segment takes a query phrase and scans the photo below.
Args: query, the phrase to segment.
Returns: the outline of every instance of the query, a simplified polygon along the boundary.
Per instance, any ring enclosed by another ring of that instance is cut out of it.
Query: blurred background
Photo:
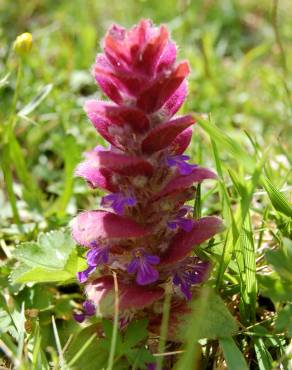
[[[93,96],[103,98],[90,72],[105,32],[113,22],[129,28],[143,18],[151,18],[155,24],[166,23],[179,48],[179,58],[189,60],[191,71],[189,78],[189,97],[181,110],[211,115],[213,122],[229,139],[218,134],[215,139],[232,210],[239,206],[250,185],[248,181],[264,152],[269,150],[264,173],[273,183],[275,189],[257,185],[253,190],[250,208],[252,223],[251,233],[257,242],[259,271],[271,269],[265,264],[264,249],[282,246],[283,237],[291,237],[290,208],[283,195],[291,202],[292,124],[292,26],[292,0],[284,0],[6,0],[0,0],[0,162],[2,169],[0,175],[0,286],[11,306],[15,305],[14,317],[19,319],[23,301],[27,310],[40,310],[40,324],[44,345],[51,353],[54,341],[51,326],[51,315],[56,318],[62,345],[74,331],[78,337],[79,327],[72,319],[72,310],[82,298],[75,277],[83,252],[72,246],[76,267],[65,260],[50,275],[36,263],[37,273],[23,262],[22,256],[14,258],[18,243],[36,240],[41,231],[62,230],[80,210],[97,208],[102,193],[88,189],[83,180],[74,178],[74,170],[84,151],[104,142],[87,120],[83,108],[84,102]],[[193,162],[218,170],[209,136],[200,126],[196,124],[191,145],[188,150]],[[202,192],[202,215],[218,214],[228,223],[218,183],[204,185]],[[280,285],[278,276],[266,282],[259,274],[259,290],[276,300],[291,301],[291,285]],[[20,59],[13,50],[13,42],[23,31],[33,34],[33,48],[22,60],[19,74]],[[260,319],[264,318],[268,308],[274,316],[274,305],[261,298],[258,303]],[[25,330],[30,334],[36,319],[28,313]],[[222,243],[214,249],[214,260],[221,261]],[[0,330],[3,323],[7,318],[6,311],[0,307]],[[13,128],[9,141],[4,130],[11,121]],[[52,243],[58,253],[61,233]],[[81,345],[78,341],[72,351],[74,355]],[[31,281],[52,283],[31,285]],[[243,279],[240,286],[244,290],[247,285]],[[85,355],[84,362],[92,370]]]

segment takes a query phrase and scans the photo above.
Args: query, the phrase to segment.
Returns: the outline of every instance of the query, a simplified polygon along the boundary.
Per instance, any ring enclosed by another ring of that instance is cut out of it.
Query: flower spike
[[[183,302],[191,298],[194,286],[206,280],[209,263],[191,256],[195,247],[209,239],[222,230],[222,223],[217,217],[208,217],[194,220],[191,215],[191,208],[183,203],[193,198],[195,191],[194,184],[217,177],[211,170],[190,163],[190,157],[184,153],[191,141],[195,119],[191,114],[176,116],[187,95],[187,85],[186,78],[190,72],[188,61],[176,62],[177,50],[176,44],[171,40],[166,26],[155,27],[150,20],[141,20],[139,24],[128,30],[118,25],[111,26],[102,43],[102,53],[98,54],[92,70],[93,75],[99,87],[110,101],[90,100],[85,105],[86,114],[98,133],[110,144],[109,148],[98,147],[86,153],[84,161],[77,166],[76,175],[85,179],[91,188],[98,188],[106,192],[100,203],[103,210],[92,210],[81,213],[72,221],[72,234],[77,243],[87,249],[86,257],[88,268],[78,273],[79,282],[84,284],[88,300],[93,303],[94,308],[87,304],[83,312],[75,319],[82,321],[97,309],[105,316],[112,317],[115,295],[113,271],[117,277],[121,321],[131,312],[131,318],[156,315],[155,302],[163,301],[165,285],[173,284],[173,302]],[[176,313],[170,312],[172,318]]]

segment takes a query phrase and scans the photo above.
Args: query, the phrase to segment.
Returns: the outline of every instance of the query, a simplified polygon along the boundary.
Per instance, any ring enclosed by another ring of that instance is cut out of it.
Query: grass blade
[[[272,204],[276,210],[280,212],[289,217],[292,217],[292,207],[289,203],[285,197],[272,183],[267,177],[263,177],[261,181],[261,182],[267,193],[270,199]]]
[[[4,177],[4,181],[5,183],[8,196],[14,219],[14,220],[19,227],[21,227],[21,223],[19,215],[16,201],[16,197],[13,188],[13,179],[11,170],[10,166],[11,164],[9,148],[9,144],[4,144],[3,149],[1,155],[1,165]]]
[[[207,132],[212,140],[219,146],[221,146],[227,151],[245,167],[249,171],[253,170],[255,163],[254,159],[249,155],[247,153],[238,142],[234,140],[213,124],[210,117],[208,121],[203,119],[200,117],[196,117],[199,125]]]
[[[241,353],[232,337],[227,337],[229,338],[223,338],[219,340],[219,342],[223,350],[224,357],[226,361],[229,370],[247,370],[249,369],[247,364],[242,353]]]
[[[259,370],[271,370],[272,368],[272,359],[266,347],[262,338],[255,338],[253,339],[256,356],[258,362]]]
[[[53,84],[47,84],[49,85],[45,85],[41,90],[26,106],[21,109],[18,113],[19,116],[26,116],[28,115],[37,108],[40,104],[48,95],[51,91],[53,87]]]
[[[52,316],[52,321],[53,331],[57,348],[59,359],[59,365],[61,369],[64,369],[65,367],[65,361],[63,355],[63,353],[59,336],[55,320],[54,316]]]
[[[256,304],[257,290],[256,267],[256,261],[255,248],[253,236],[253,232],[251,222],[249,214],[245,220],[241,233],[240,238],[240,249],[242,253],[243,257],[243,270],[239,269],[240,271],[242,284],[241,285],[241,303],[242,315],[248,323],[256,319]]]

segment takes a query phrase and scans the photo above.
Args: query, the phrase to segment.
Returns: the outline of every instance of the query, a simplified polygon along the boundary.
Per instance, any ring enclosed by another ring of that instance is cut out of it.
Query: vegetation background
[[[291,369],[292,301],[291,183],[292,105],[292,4],[291,0],[73,0],[56,1],[52,0],[0,0],[0,206],[0,369],[80,369],[85,370],[145,368],[145,362],[157,362],[157,368],[161,369],[163,359],[165,368],[188,369]],[[68,223],[79,210],[96,208],[101,194],[89,190],[84,182],[73,177],[75,167],[84,151],[102,142],[86,119],[82,106],[91,94],[100,95],[89,72],[101,40],[110,24],[114,22],[129,28],[141,18],[151,18],[156,24],[166,23],[179,47],[179,57],[189,59],[192,71],[189,80],[189,96],[182,110],[197,112],[200,116],[189,152],[193,162],[214,168],[219,176],[218,182],[202,186],[201,197],[196,199],[196,210],[204,215],[217,214],[223,217],[227,227],[224,233],[197,251],[213,261],[214,270],[191,321],[182,346],[165,342],[160,338],[148,338],[145,322],[136,322],[125,334],[117,333],[117,346],[112,339],[113,326],[110,322],[102,321],[105,337],[97,340],[96,331],[101,319],[95,319],[84,328],[72,320],[72,312],[82,300],[82,292],[76,283],[75,274],[84,264],[82,253],[71,240],[68,231]],[[33,48],[22,60],[13,51],[12,46],[17,35],[27,31],[33,34]],[[210,286],[222,297],[219,304],[210,292]],[[198,320],[209,327],[202,334]],[[194,347],[195,340],[200,338],[200,347]],[[148,350],[155,347],[154,358]],[[225,311],[227,306],[234,319]]]

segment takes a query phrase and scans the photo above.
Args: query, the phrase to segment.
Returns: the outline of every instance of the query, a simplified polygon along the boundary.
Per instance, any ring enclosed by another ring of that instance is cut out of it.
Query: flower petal
[[[87,211],[79,214],[72,222],[72,234],[77,243],[89,247],[92,242],[97,241],[100,237],[101,239],[108,238],[108,239],[115,238],[124,238],[141,237],[146,235],[149,233],[149,229],[144,228],[133,221],[124,217],[105,211]]]
[[[158,73],[164,71],[162,70],[169,69],[174,63],[176,58],[177,50],[176,45],[174,42],[170,41],[168,41],[167,45],[166,45],[160,58],[156,68],[157,72]]]
[[[85,105],[85,110],[89,118],[92,122],[98,132],[102,126],[108,126],[113,125],[122,126],[129,125],[134,131],[138,132],[142,132],[149,128],[149,120],[142,110],[137,109],[126,106],[121,106],[96,100],[88,100]]]
[[[73,313],[73,316],[74,320],[78,322],[78,323],[82,323],[85,319],[85,314],[83,313],[78,314],[80,313]]]
[[[87,281],[88,277],[92,271],[93,272],[95,270],[95,266],[90,266],[85,270],[81,271],[77,273],[77,277],[80,283],[83,283]]]
[[[165,117],[172,117],[179,109],[182,105],[186,98],[187,92],[187,84],[184,80],[177,90],[171,96],[161,108],[161,112],[164,112]]]
[[[122,93],[125,89],[121,83],[113,74],[111,70],[111,67],[107,59],[104,55],[98,54],[95,63],[93,70],[93,74],[96,81],[104,93],[106,95],[117,104],[123,104],[123,98]]]
[[[175,235],[171,241],[169,246],[161,260],[160,264],[163,265],[175,263],[184,259],[192,250],[194,246],[198,245],[214,236],[216,234],[223,230],[223,226],[222,222],[219,218],[211,216],[212,217],[205,217],[198,220],[193,220],[193,229],[189,232],[182,230]]]
[[[154,170],[152,165],[147,161],[140,157],[128,156],[124,154],[116,153],[110,150],[106,151],[99,151],[93,150],[87,153],[87,159],[77,167],[76,174],[83,177],[91,183],[99,185],[102,185],[113,188],[118,188],[111,181],[110,175],[113,171],[125,175],[131,176],[142,175],[151,176]]]
[[[142,92],[137,100],[137,107],[148,113],[152,113],[162,107],[171,97],[179,87],[183,81],[189,73],[189,64],[185,61],[179,64],[170,74],[163,75],[162,77],[157,79],[147,88]]]
[[[159,30],[157,35],[150,39],[147,43],[140,58],[140,64],[143,68],[145,72],[149,74],[153,74],[154,70],[166,44],[167,44],[168,38],[169,37],[168,32],[165,26],[161,26]]]
[[[96,308],[92,301],[86,300],[83,304],[84,311],[85,315],[89,316],[93,316],[95,314],[96,310]]]
[[[93,188],[99,188],[113,192],[116,192],[119,188],[113,183],[112,178],[113,173],[109,170],[105,168],[96,168],[96,162],[94,158],[89,158],[78,165],[75,171],[76,176],[84,178],[89,184]]]
[[[165,148],[171,144],[177,136],[183,132],[186,128],[195,123],[194,118],[190,115],[186,115],[181,117],[176,118],[168,122],[163,123],[157,126],[153,129],[150,132],[142,142],[142,149],[144,153],[150,154]]]
[[[189,127],[186,129],[174,139],[170,145],[170,149],[173,154],[179,155],[183,153],[186,150],[190,143],[192,138],[192,127]]]
[[[149,264],[145,264],[139,267],[136,279],[137,284],[142,285],[142,286],[150,284],[158,280],[159,276],[159,275],[158,271]]]
[[[151,176],[153,173],[153,166],[142,158],[137,157],[133,156],[128,156],[123,154],[115,153],[111,151],[102,151],[98,152],[95,152],[96,163],[101,167],[105,167],[115,172],[125,175],[133,176],[140,175],[144,175]]]
[[[205,168],[198,167],[193,169],[192,173],[189,175],[184,175],[178,176],[176,175],[174,179],[169,182],[161,191],[154,196],[153,200],[156,200],[160,198],[175,192],[181,191],[191,186],[195,182],[200,182],[206,179],[215,179],[216,175],[211,171]]]
[[[119,281],[118,282],[118,289],[120,301],[120,310],[122,311],[128,309],[140,309],[150,305],[164,296],[164,290],[160,287],[152,287],[138,286],[134,284],[128,285]],[[105,315],[109,315],[113,314],[114,300],[114,282],[112,276],[104,276],[93,281],[86,285],[86,290],[87,296]]]

